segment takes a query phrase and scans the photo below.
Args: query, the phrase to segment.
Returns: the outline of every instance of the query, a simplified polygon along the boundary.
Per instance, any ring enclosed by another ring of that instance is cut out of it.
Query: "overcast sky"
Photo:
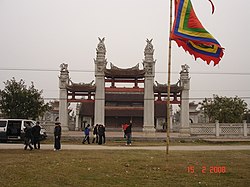
[[[131,67],[139,63],[142,69],[141,63],[144,56],[144,50],[146,43],[146,38],[152,39],[155,50],[154,58],[156,59],[156,80],[161,83],[167,83],[168,42],[169,32],[169,0],[0,0],[0,89],[4,88],[3,82],[14,77],[18,80],[24,79],[28,86],[32,80],[36,88],[43,91],[43,98],[58,98],[58,78],[61,62],[69,63],[70,76],[73,82],[83,82],[88,83],[94,80],[94,59],[96,55],[96,47],[98,43],[98,37],[105,37],[105,43],[107,51],[106,56],[107,60],[117,66],[123,68]],[[192,0],[193,6],[199,19],[203,25],[221,44],[225,49],[225,54],[218,66],[208,65],[200,60],[195,61],[193,57],[186,53],[173,42],[172,49],[172,70],[171,83],[177,83],[182,64],[188,64],[190,68],[191,84],[190,101],[200,98],[211,97],[215,94],[222,96],[233,97],[237,95],[243,99],[250,105],[250,64],[249,60],[250,46],[250,27],[249,23],[250,13],[250,0],[235,1],[229,0],[213,0],[215,7],[215,14],[211,14],[212,9],[208,0]],[[33,69],[33,71],[26,71],[21,69]],[[73,70],[83,70],[77,73]]]

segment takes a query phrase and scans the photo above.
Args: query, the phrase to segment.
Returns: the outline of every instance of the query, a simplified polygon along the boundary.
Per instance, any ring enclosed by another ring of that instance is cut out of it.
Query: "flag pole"
[[[167,127],[166,132],[167,130],[166,148],[166,153],[168,156],[169,152],[170,136],[170,93],[171,87],[170,83],[171,75],[171,50],[172,46],[171,39],[170,34],[171,36],[172,22],[172,5],[173,0],[170,0],[170,17],[169,34],[169,42],[168,59],[168,74],[167,91],[167,122]]]

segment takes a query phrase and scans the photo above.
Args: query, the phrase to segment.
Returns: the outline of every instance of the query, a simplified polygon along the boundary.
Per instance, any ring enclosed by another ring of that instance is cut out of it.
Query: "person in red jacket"
[[[126,140],[127,140],[126,145],[131,145],[132,130],[132,123],[130,123],[125,130]]]
[[[124,134],[124,138],[126,138],[126,134],[125,131],[126,129],[129,125],[126,123],[122,125],[122,127]]]

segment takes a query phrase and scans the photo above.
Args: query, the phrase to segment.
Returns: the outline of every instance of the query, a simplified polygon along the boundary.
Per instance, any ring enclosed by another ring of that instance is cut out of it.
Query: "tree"
[[[5,84],[5,88],[2,90],[0,90],[0,109],[1,111],[6,117],[11,118],[38,119],[37,118],[45,113],[49,108],[49,104],[48,103],[44,104],[44,99],[41,97],[42,91],[38,91],[34,86],[33,82],[31,82],[31,86],[27,87],[22,79],[18,82],[13,77],[11,80],[7,80],[7,81],[3,83]]]
[[[244,118],[244,116],[247,112],[247,103],[243,100],[237,96],[233,98],[231,96],[230,98],[224,97],[219,97],[218,95],[214,95],[214,99],[209,99],[205,98],[201,103],[202,107],[201,108],[204,112],[205,116],[207,116],[209,120],[209,122],[215,122],[215,120],[219,120],[220,123],[241,123]]]

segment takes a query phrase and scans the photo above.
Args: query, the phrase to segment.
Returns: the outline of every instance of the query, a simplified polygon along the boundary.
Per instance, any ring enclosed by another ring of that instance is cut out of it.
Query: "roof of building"
[[[96,88],[96,87],[93,83],[93,82],[89,83],[72,83],[71,85],[67,85],[67,90],[73,92],[87,92],[92,91],[90,92],[95,92]]]
[[[139,69],[139,64],[138,64],[133,67],[124,69],[125,68],[121,68],[114,66],[111,62],[111,68],[109,69],[105,69],[105,76],[109,78],[144,78],[145,72],[145,70],[143,69]]]
[[[156,84],[154,84],[154,92],[157,93],[157,92],[166,93],[168,92],[168,85],[166,84],[161,84],[156,81],[155,80]],[[178,93],[182,91],[182,87],[177,84],[179,83],[170,85],[170,92],[173,93]]]

